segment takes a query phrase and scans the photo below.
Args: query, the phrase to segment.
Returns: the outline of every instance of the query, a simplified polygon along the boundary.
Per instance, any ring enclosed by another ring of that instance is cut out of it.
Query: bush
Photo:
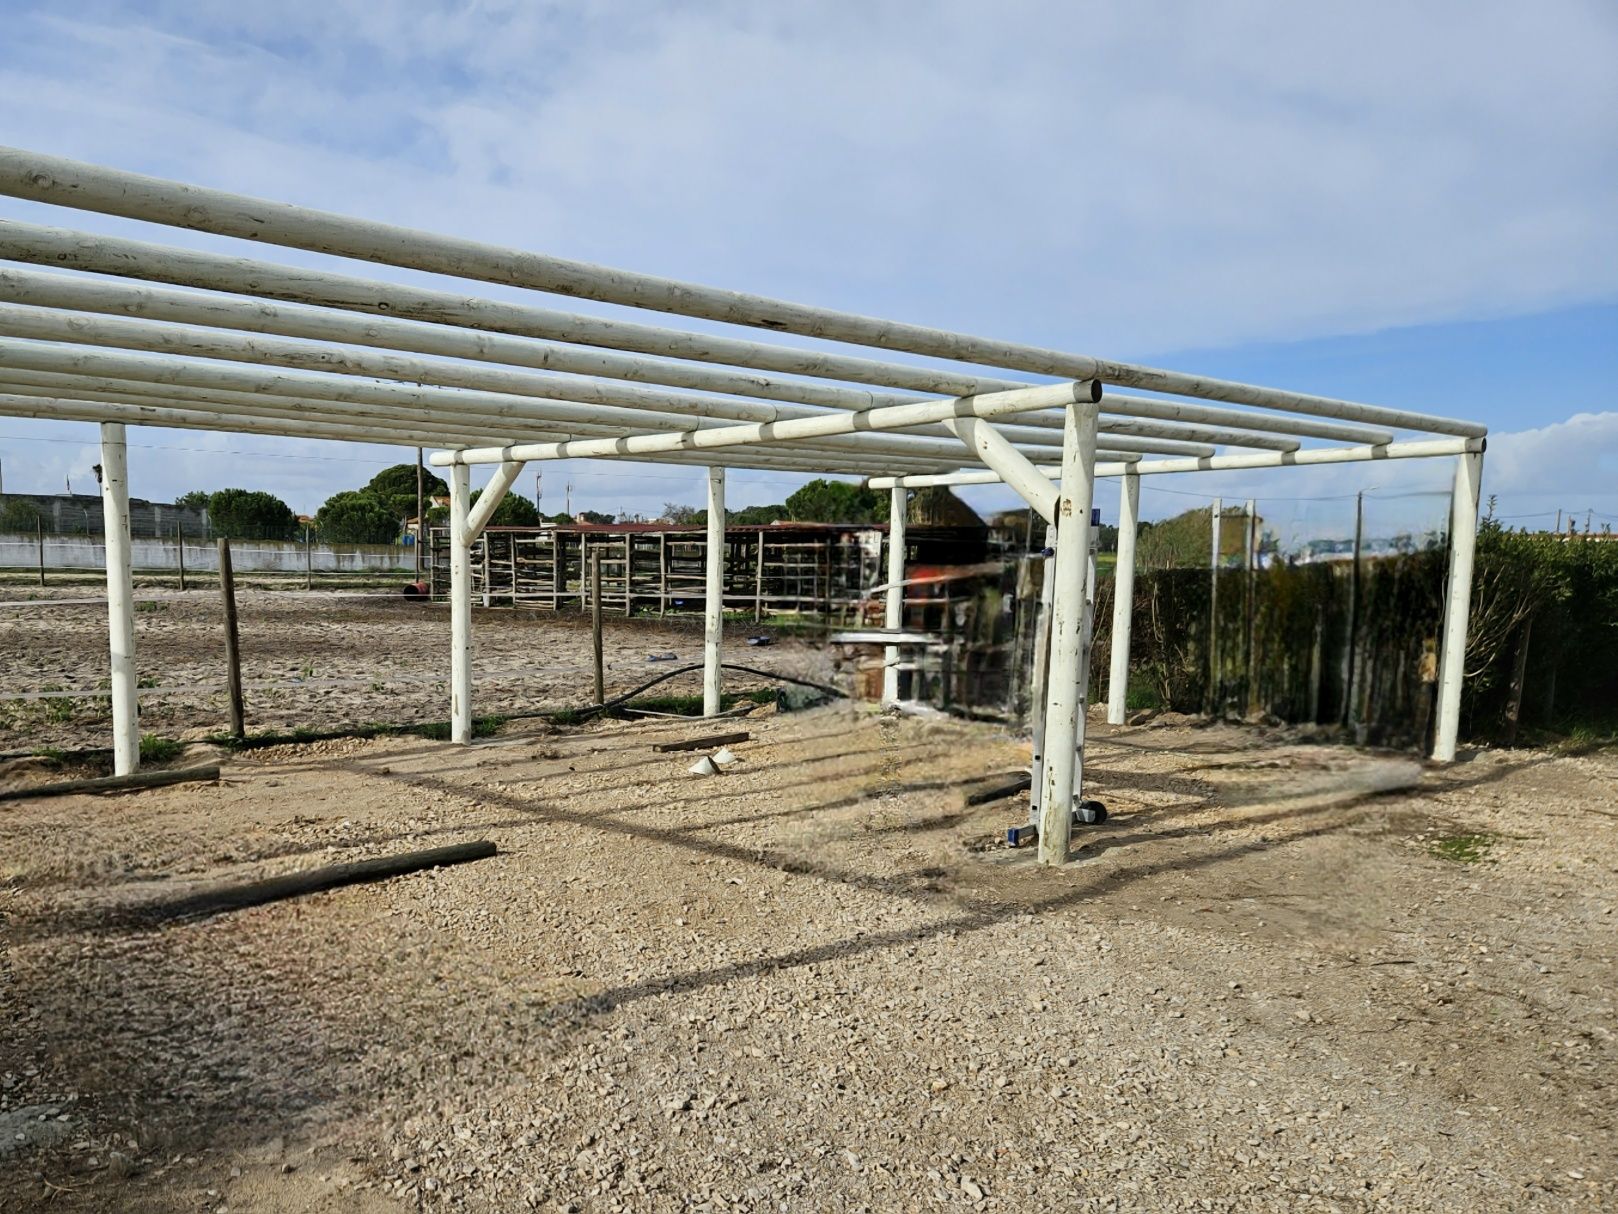
[[[401,529],[399,516],[395,515],[382,498],[366,490],[338,492],[325,502],[315,516],[315,525],[323,541],[341,543],[393,543],[398,539]]]
[[[18,499],[12,499],[0,504],[0,531],[33,532],[43,522],[43,517],[38,509],[29,501]]]
[[[231,538],[282,540],[293,538],[298,530],[297,518],[288,505],[280,499],[267,492],[229,488],[210,494],[207,506],[210,525],[216,536]]]

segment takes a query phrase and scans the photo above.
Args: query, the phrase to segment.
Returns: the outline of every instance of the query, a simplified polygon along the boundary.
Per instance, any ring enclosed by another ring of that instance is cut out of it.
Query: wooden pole
[[[659,584],[660,588],[659,601],[659,618],[666,617],[668,605],[668,573],[667,534],[659,532]]]
[[[1520,632],[1506,708],[1506,726],[1503,741],[1506,746],[1515,746],[1519,728],[1533,620],[1531,615],[1524,622]]]
[[[604,688],[603,640],[600,568],[600,551],[598,546],[590,553],[590,587],[595,703],[600,704],[605,701]]]
[[[176,525],[176,540],[179,580],[179,587],[182,592],[188,590],[184,553],[183,525]]]
[[[41,587],[46,586],[45,557],[45,551],[42,519],[36,519],[36,533],[38,553],[38,580]]]
[[[624,592],[625,596],[624,613],[626,618],[632,616],[632,537],[631,533],[626,533],[624,539]]]
[[[220,765],[212,765],[152,771],[139,771],[116,776],[86,778],[5,791],[0,791],[0,802],[86,793],[130,791],[187,782],[218,780],[220,773]]]
[[[218,886],[134,907],[120,913],[125,920],[137,922],[153,922],[206,916],[331,889],[485,858],[498,854],[496,845],[489,841],[477,841],[389,856],[381,856],[257,880],[236,885]]]
[[[764,549],[765,539],[764,532],[761,530],[755,533],[756,545],[754,613],[755,624],[762,621],[762,597],[764,574]]]
[[[240,667],[238,624],[229,539],[221,537],[217,542],[220,587],[224,610],[227,677],[230,706],[230,734],[239,740],[245,736],[244,714]]]

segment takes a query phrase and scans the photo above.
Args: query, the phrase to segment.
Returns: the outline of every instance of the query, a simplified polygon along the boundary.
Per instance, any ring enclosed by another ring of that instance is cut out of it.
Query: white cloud
[[[206,183],[684,277],[1120,357],[1534,310],[1618,294],[1618,17],[1599,3],[1155,4],[819,2],[807,5],[297,0],[266,6],[82,0],[13,9],[0,61],[6,141]],[[206,245],[208,237],[164,232],[159,239]],[[58,214],[5,202],[6,215]],[[657,488],[632,500],[656,507]]]

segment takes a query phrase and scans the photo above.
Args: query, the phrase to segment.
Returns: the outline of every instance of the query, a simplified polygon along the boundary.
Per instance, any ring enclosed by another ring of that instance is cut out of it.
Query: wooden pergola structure
[[[1064,862],[1082,779],[1091,512],[1097,476],[1121,479],[1120,548],[1109,716],[1121,721],[1140,476],[1172,472],[1444,457],[1456,463],[1434,758],[1454,758],[1485,428],[1473,422],[1113,361],[697,285],[209,189],[23,150],[0,148],[0,195],[291,249],[810,339],[793,345],[599,315],[1,219],[0,260],[50,268],[0,270],[0,415],[95,422],[101,426],[116,766],[122,774],[138,764],[125,427],[134,424],[432,447],[451,484],[452,741],[469,742],[472,722],[470,546],[528,461],[581,457],[675,463],[707,468],[708,530],[705,707],[719,711],[725,468],[742,467],[860,476],[892,493],[888,627],[898,630],[907,489],[928,484],[1006,483],[1051,525],[1054,553],[1038,782],[1040,859]],[[485,463],[495,474],[474,508],[470,500],[470,468]]]

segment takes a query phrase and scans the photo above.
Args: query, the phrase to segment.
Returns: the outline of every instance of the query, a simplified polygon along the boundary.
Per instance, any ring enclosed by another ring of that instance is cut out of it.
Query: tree
[[[575,522],[574,517],[563,512],[558,512],[546,517],[546,521],[560,525],[571,525]]]
[[[32,532],[42,523],[42,514],[31,502],[19,499],[11,499],[0,506],[0,531]]]
[[[610,524],[614,522],[614,516],[610,514],[588,510],[578,511],[577,520],[593,524]]]
[[[366,490],[340,492],[327,499],[315,516],[315,524],[323,541],[344,543],[393,543],[400,535],[400,520],[380,497]]]
[[[292,538],[298,530],[297,518],[287,504],[274,495],[261,491],[227,488],[209,495],[207,505],[210,525],[218,537],[280,540]]]
[[[672,523],[682,525],[694,522],[698,513],[703,513],[695,507],[671,502],[665,502],[662,508],[662,516]]]
[[[745,507],[733,512],[727,512],[729,522],[742,526],[765,525],[776,522],[789,517],[789,512],[785,504],[776,504]],[[707,512],[703,512],[704,521]]]
[[[364,487],[364,491],[374,494],[384,502],[398,519],[414,517],[416,510],[416,486],[417,469],[414,463],[401,463],[387,468],[378,473]],[[427,500],[436,495],[440,496],[449,492],[446,480],[428,470],[423,479],[423,495]]]
[[[515,527],[530,527],[539,525],[540,516],[536,508],[528,499],[513,493],[508,493],[495,508],[488,522],[488,526]],[[475,505],[481,495],[482,490],[472,493],[470,501]]]
[[[210,495],[207,491],[199,490],[192,490],[175,498],[174,505],[182,509],[204,510],[208,508]]]
[[[877,521],[886,514],[887,502],[872,490],[845,482],[817,479],[803,486],[788,497],[785,506],[792,520],[803,522],[852,523]]]

